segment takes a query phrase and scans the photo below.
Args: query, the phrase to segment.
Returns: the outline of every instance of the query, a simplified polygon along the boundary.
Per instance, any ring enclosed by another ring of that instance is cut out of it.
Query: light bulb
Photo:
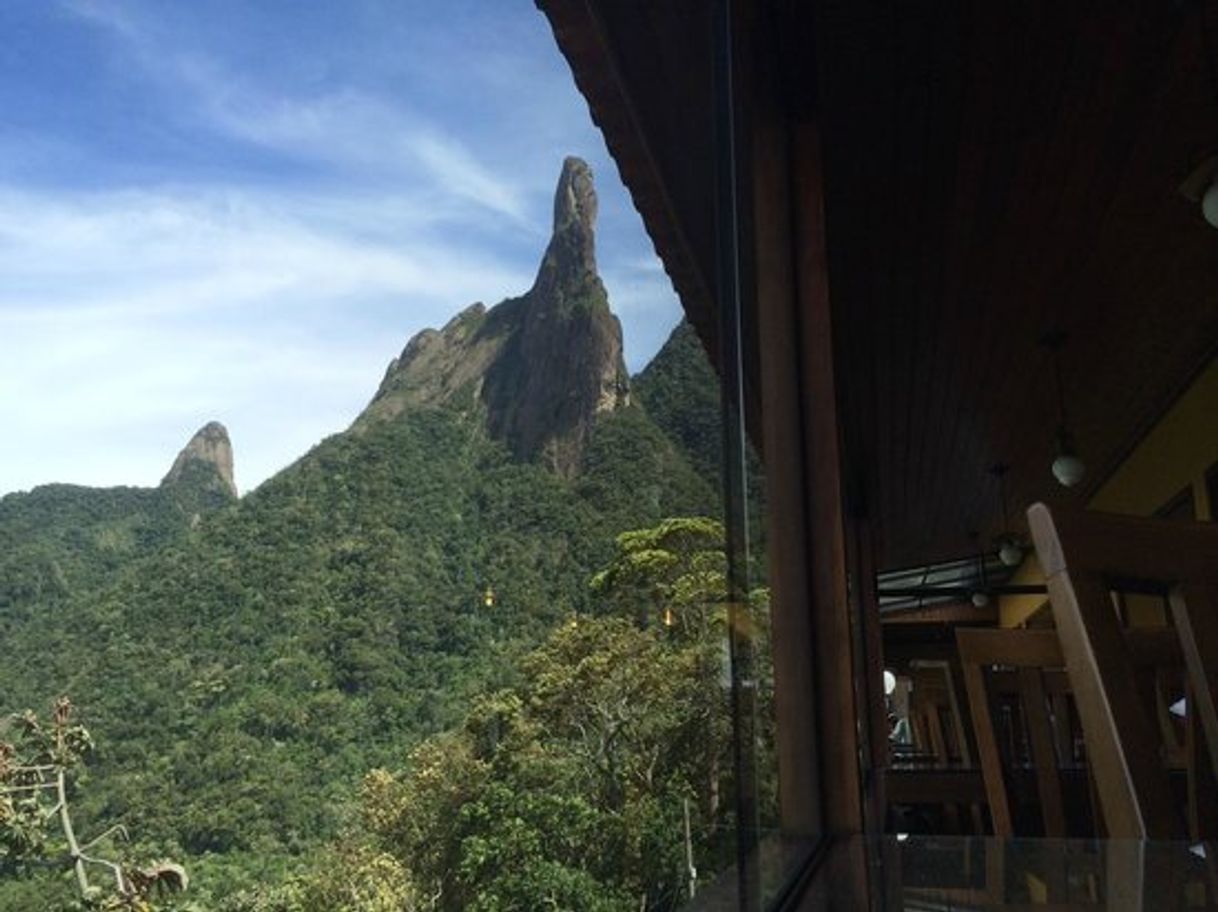
[[[1016,567],[1022,562],[1023,556],[1023,551],[1021,546],[1016,542],[1010,538],[1006,538],[1002,542],[998,552],[998,555],[1002,564],[1008,567]]]
[[[1081,459],[1071,452],[1061,452],[1052,464],[1052,473],[1060,484],[1068,488],[1072,487],[1082,480],[1085,474],[1085,466]]]
[[[891,696],[895,691],[897,683],[896,675],[892,671],[885,669],[883,672],[883,682],[885,695]]]
[[[989,603],[989,596],[987,593],[980,591],[975,591],[971,597],[971,601],[974,606],[979,608],[987,606]]]
[[[1202,208],[1203,216],[1208,223],[1213,227],[1218,228],[1218,179],[1215,179],[1203,196],[1202,199]]]

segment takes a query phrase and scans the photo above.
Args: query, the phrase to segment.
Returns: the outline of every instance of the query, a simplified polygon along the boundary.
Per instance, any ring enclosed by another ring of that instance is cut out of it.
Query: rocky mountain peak
[[[222,488],[227,495],[236,498],[238,494],[234,479],[234,465],[232,445],[225,425],[213,420],[198,430],[178,455],[161,484],[167,486],[193,482],[202,477],[207,485]]]
[[[483,413],[489,434],[505,442],[520,459],[539,459],[563,475],[577,473],[587,437],[598,414],[629,403],[629,381],[623,360],[620,322],[610,311],[607,295],[596,266],[594,226],[598,207],[592,171],[585,161],[569,156],[563,164],[554,197],[553,230],[532,288],[521,297],[508,299],[488,310],[478,304],[464,310],[439,331],[425,330],[415,336],[391,365],[374,400],[356,424],[393,417],[412,408],[444,405]]]
[[[587,272],[596,273],[594,228],[598,210],[598,203],[591,169],[586,162],[576,157],[567,157],[564,162],[555,194],[551,247],[555,246],[555,239],[561,238],[568,242],[564,246],[578,258],[580,266]]]
[[[598,205],[591,168],[581,158],[569,157],[564,160],[554,198],[552,235],[541,263],[533,291],[541,303],[560,305],[575,298],[588,285],[600,285],[596,263],[594,229]]]

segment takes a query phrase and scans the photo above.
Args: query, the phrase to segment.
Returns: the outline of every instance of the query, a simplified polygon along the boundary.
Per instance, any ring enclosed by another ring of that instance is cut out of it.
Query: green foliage
[[[674,439],[691,460],[701,477],[717,481],[721,473],[722,428],[720,412],[719,379],[707,359],[693,326],[683,319],[674,330],[661,351],[641,373],[634,386],[634,394],[659,426]]]
[[[446,910],[605,910],[674,908],[682,899],[685,880],[682,817],[685,800],[692,805],[698,854],[710,871],[722,849],[720,796],[726,789],[728,730],[726,697],[717,685],[720,656],[712,641],[678,642],[659,629],[642,630],[626,619],[585,617],[562,626],[523,662],[523,683],[479,699],[459,730],[427,740],[412,753],[407,771],[397,776],[381,770],[366,777],[363,796],[364,826],[354,840],[365,853],[392,856],[403,867],[402,877]]]
[[[182,504],[184,488],[164,489],[113,488],[97,489],[58,484],[0,497],[0,634],[35,608],[57,603],[98,587],[133,560],[149,554],[187,533],[195,511],[188,513]]]
[[[233,508],[223,510],[112,570],[109,583],[38,601],[36,611],[8,616],[7,655],[32,659],[0,665],[0,691],[11,706],[31,705],[61,687],[81,695],[104,745],[95,759],[99,786],[82,797],[78,812],[87,824],[119,819],[138,835],[140,852],[203,859],[195,868],[201,895],[222,895],[243,884],[288,876],[297,859],[337,833],[355,781],[369,768],[392,763],[421,738],[459,722],[473,695],[512,682],[513,660],[562,619],[590,609],[587,574],[608,557],[612,531],[630,507],[622,501],[600,510],[575,487],[537,466],[516,463],[467,421],[447,412],[419,412],[402,421],[331,439]],[[492,609],[480,601],[488,585],[497,597]],[[240,860],[236,865],[209,862],[216,857]]]
[[[101,745],[89,762],[95,782],[75,799],[74,813],[90,833],[120,821],[136,836],[131,851],[141,856],[190,858],[193,900],[202,908],[244,910],[428,908],[437,888],[475,908],[531,908],[524,898],[552,900],[564,908],[635,908],[645,891],[655,909],[672,900],[683,880],[671,840],[689,797],[707,870],[723,842],[726,778],[721,619],[710,609],[721,580],[720,531],[697,520],[614,544],[621,529],[659,526],[666,516],[715,512],[715,484],[692,466],[687,448],[639,406],[602,416],[588,442],[585,469],[571,481],[510,457],[469,410],[414,410],[330,438],[237,504],[214,498],[206,482],[153,490],[50,487],[0,500],[0,689],[5,709],[36,705],[62,689],[78,695]],[[601,759],[576,734],[616,692],[657,713],[653,722],[631,716]],[[418,761],[379,792],[396,807],[409,798],[413,820],[378,821],[355,789],[370,768],[396,768],[412,750]],[[0,908],[51,908],[66,895],[59,884],[0,877]],[[651,750],[657,759],[654,782],[640,786],[638,762]],[[693,694],[699,681],[700,714],[664,712]],[[457,841],[422,836],[425,822],[463,834]],[[377,836],[336,840],[347,825]],[[608,567],[611,578],[589,589],[592,571]],[[621,672],[602,665],[605,654],[618,657]],[[429,793],[421,770],[436,773]],[[677,762],[677,751],[706,760]]]
[[[717,493],[722,471],[723,433],[719,380],[692,325],[682,319],[656,356],[637,378],[633,388],[635,398],[646,410],[655,427],[676,447],[684,461],[694,468],[699,477],[715,485]],[[749,527],[754,557],[763,557],[765,546],[765,481],[763,467],[752,440],[746,440],[745,464]],[[755,562],[750,571],[753,584],[762,585],[766,576],[762,559]],[[708,512],[709,508],[682,508],[669,511],[666,515]]]
[[[72,706],[66,697],[58,699],[49,724],[30,711],[10,718],[8,740],[0,741],[0,873],[34,878],[38,872],[73,873],[77,891],[69,896],[43,894],[41,906],[75,912],[155,912],[153,897],[163,892],[180,892],[186,889],[187,877],[183,867],[166,861],[143,869],[101,856],[98,844],[126,833],[119,826],[86,843],[78,839],[72,819],[73,785],[82,778],[78,772],[95,747],[89,731],[73,720]],[[105,887],[89,878],[90,867],[103,870]]]
[[[577,616],[558,626],[540,646],[522,659],[519,683],[477,698],[460,728],[427,739],[414,749],[403,772],[373,771],[364,779],[361,819],[338,844],[339,855],[381,860],[344,886],[368,895],[410,888],[402,909],[509,911],[551,908],[592,912],[675,909],[688,898],[684,818],[690,814],[690,851],[704,876],[717,870],[731,851],[731,729],[728,696],[722,685],[724,631],[722,526],[709,518],[677,518],[619,536],[617,557],[592,579],[600,616]],[[298,897],[331,886],[333,873],[323,865],[300,882],[295,899],[284,891],[246,899],[231,912],[300,912],[309,908]],[[680,612],[680,624],[639,623],[617,611],[641,591],[660,614]],[[772,776],[764,784],[769,807],[775,800]],[[767,705],[772,693],[765,673],[760,691]],[[756,609],[764,617],[764,594],[758,594]]]

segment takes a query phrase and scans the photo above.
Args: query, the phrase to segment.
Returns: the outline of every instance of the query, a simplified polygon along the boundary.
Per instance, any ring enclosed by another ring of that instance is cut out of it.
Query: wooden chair
[[[963,724],[962,710],[957,701],[950,665],[943,661],[919,661],[911,664],[910,675],[913,684],[910,703],[910,719],[915,746],[932,757],[934,766],[942,768],[972,766]]]
[[[1075,751],[1077,704],[1056,630],[960,629],[956,636],[993,830],[996,836],[1034,835],[1028,832],[1017,833],[1010,802],[1013,790],[1006,774],[1011,766],[1026,765],[1033,773],[1044,837],[1070,836],[1066,810],[1064,771],[1082,772],[1085,758]],[[1164,727],[1156,731],[1156,745],[1162,745],[1164,760],[1179,762],[1183,752],[1167,719],[1174,692],[1164,691],[1158,683],[1183,667],[1182,654],[1172,630],[1135,630],[1124,633],[1134,679],[1143,684],[1138,697],[1146,706],[1153,706]],[[992,709],[1003,699],[1014,711],[1006,724],[998,724]],[[1090,815],[1097,823],[1101,814],[1093,800]]]
[[[905,670],[912,684],[908,709],[915,757],[923,763],[902,762],[886,772],[888,806],[936,806],[942,815],[938,832],[980,834],[984,832],[982,810],[985,800],[981,777],[974,763],[974,752],[965,714],[967,705],[957,659],[953,658],[912,659]]]
[[[1033,539],[1047,582],[1062,656],[1069,676],[1101,802],[1107,834],[1112,838],[1174,838],[1183,835],[1182,819],[1173,800],[1161,754],[1161,728],[1140,692],[1131,646],[1113,604],[1111,591],[1163,591],[1169,595],[1172,623],[1189,684],[1188,723],[1195,726],[1192,755],[1196,764],[1202,743],[1208,748],[1208,770],[1193,768],[1191,778],[1218,774],[1218,572],[1218,525],[1052,510],[1037,503],[1027,511]]]
[[[1024,723],[1031,751],[1046,836],[1065,837],[1066,825],[1057,751],[1046,695],[1044,673],[1051,669],[1060,669],[1064,663],[1056,632],[1049,630],[960,629],[956,634],[969,706],[994,834],[1005,837],[1015,835],[1007,783],[992,709],[991,690],[987,683],[985,669],[995,666],[1014,670]]]

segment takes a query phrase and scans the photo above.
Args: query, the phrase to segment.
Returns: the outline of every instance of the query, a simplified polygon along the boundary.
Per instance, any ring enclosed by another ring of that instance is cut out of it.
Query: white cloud
[[[64,195],[24,193],[0,188],[0,268],[6,276],[0,299],[8,320],[38,315],[30,306],[77,307],[136,317],[168,310],[189,310],[201,306],[240,307],[301,292],[313,297],[382,292],[421,298],[462,300],[521,279],[521,273],[483,250],[445,236],[446,221],[402,207],[395,218],[393,201],[311,198],[228,189],[179,191],[173,190]]]
[[[525,185],[489,169],[469,147],[449,131],[398,104],[349,88],[300,97],[265,92],[241,79],[212,57],[174,47],[163,34],[154,34],[126,8],[109,3],[68,2],[65,8],[82,19],[109,31],[122,41],[132,61],[159,81],[171,80],[181,108],[195,113],[217,132],[290,156],[357,170],[436,194],[449,194],[540,233],[526,216]]]
[[[104,27],[130,40],[142,40],[144,33],[126,7],[112,0],[60,0],[61,8],[82,19]]]
[[[288,200],[225,191],[96,194],[85,198],[0,191],[0,380],[0,493],[54,480],[96,484],[152,484],[191,431],[212,417],[244,430],[252,448],[238,454],[240,481],[250,487],[300,454],[324,434],[343,429],[373,393],[386,363],[416,330],[445,322],[452,312],[476,299],[490,302],[527,287],[532,277],[477,246],[440,236],[443,225],[409,213],[393,226],[394,243],[372,241],[349,227],[374,220],[360,205],[325,199]],[[82,439],[94,440],[87,463],[78,456]]]
[[[381,177],[450,194],[525,226],[536,228],[527,219],[523,188],[486,168],[465,144],[436,125],[366,94],[347,90],[304,99],[269,98],[236,83],[211,63],[184,59],[179,61],[178,73],[195,94],[199,104],[214,126],[230,135],[283,153],[361,170]]]
[[[38,160],[53,159],[60,189],[30,190],[0,184],[0,494],[46,482],[154,485],[190,434],[210,418],[226,422],[235,442],[238,483],[247,490],[350,421],[375,391],[385,365],[415,331],[440,324],[474,299],[492,303],[529,287],[549,226],[549,189],[563,153],[601,155],[602,225],[614,234],[614,252],[601,250],[611,301],[627,326],[627,362],[637,370],[679,315],[668,281],[637,237],[638,220],[613,175],[564,67],[554,81],[541,53],[498,59],[486,49],[456,65],[477,68],[477,86],[449,87],[444,55],[410,61],[453,98],[478,98],[484,105],[445,113],[434,94],[428,96],[440,124],[400,101],[414,96],[366,71],[359,87],[275,91],[252,71],[197,51],[168,14],[160,23],[149,14],[161,8],[104,0],[73,0],[64,5],[80,23],[112,39],[123,80],[145,80],[146,113],[174,143],[197,140],[217,157],[201,172],[158,161],[179,185],[140,183],[140,161],[124,170],[126,188],[87,192],[69,188],[98,165],[121,165],[83,134],[0,136],[0,166],[18,174]],[[469,123],[471,110],[486,112],[501,101],[510,116]]]

